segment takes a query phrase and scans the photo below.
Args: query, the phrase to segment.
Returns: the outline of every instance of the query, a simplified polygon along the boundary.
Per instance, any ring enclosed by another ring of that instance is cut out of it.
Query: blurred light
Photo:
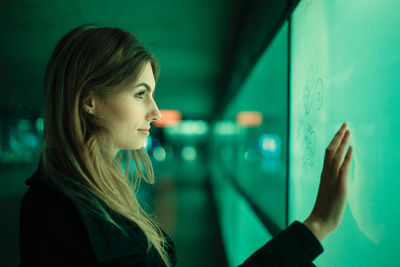
[[[20,119],[19,121],[18,119],[17,125],[17,129],[20,131],[28,131],[30,130],[32,126],[30,121],[26,119]]]
[[[184,146],[182,149],[182,156],[184,160],[188,161],[192,161],[196,159],[197,155],[197,151],[195,147],[191,146]]]
[[[168,145],[166,145],[165,147],[164,145],[164,150],[165,148],[167,158],[171,158],[172,159],[174,155],[174,151],[172,147]]]
[[[28,147],[33,149],[38,147],[39,145],[39,140],[37,136],[33,133],[31,132],[27,132],[29,133],[26,133],[21,137],[22,141],[22,143],[26,145]]]
[[[264,134],[260,136],[259,145],[259,146],[261,150],[264,157],[279,157],[281,148],[281,143],[280,139],[278,135]]]
[[[160,110],[161,114],[161,119],[153,122],[154,125],[161,128],[164,127],[166,127],[174,125],[180,122],[182,119],[181,113],[177,110]]]
[[[158,147],[154,148],[152,154],[153,152],[153,158],[158,161],[160,162],[165,161],[166,157],[166,153],[165,149],[161,146],[156,146]]]
[[[144,145],[143,145],[146,151],[150,150],[149,149],[152,145],[152,139],[151,135],[148,135],[144,142]]]
[[[192,120],[188,120],[181,123],[182,127],[183,133],[190,135],[194,134],[198,134],[201,135],[206,133],[208,129],[208,126],[206,122],[201,120],[194,121]]]
[[[42,118],[38,118],[35,123],[36,129],[40,132],[42,132],[44,128],[44,119]]]
[[[10,134],[9,143],[9,145],[13,152],[14,151],[20,151],[22,149],[22,145],[21,144],[16,138],[14,134]]]
[[[181,121],[179,124],[169,127],[165,129],[166,133],[173,135],[179,134],[188,135],[204,135],[208,130],[208,123],[202,120],[184,120],[186,121]]]
[[[214,130],[216,134],[223,135],[230,135],[235,134],[237,129],[235,123],[232,121],[220,121],[216,123]]]
[[[256,150],[252,148],[247,149],[244,153],[244,158],[248,161],[254,161],[256,158]]]
[[[263,118],[261,113],[257,111],[242,111],[236,114],[236,122],[240,125],[246,127],[256,127],[262,124],[262,122]]]
[[[271,159],[263,158],[261,161],[261,171],[266,174],[270,174],[275,173],[280,170],[280,163],[279,159]]]
[[[156,138],[152,138],[152,146],[151,146],[153,149],[159,146],[161,146],[161,145],[160,141]]]

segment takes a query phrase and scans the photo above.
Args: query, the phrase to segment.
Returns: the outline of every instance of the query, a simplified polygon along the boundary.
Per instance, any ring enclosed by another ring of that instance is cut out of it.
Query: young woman
[[[100,27],[93,25],[82,25],[70,31],[60,40],[52,54],[45,73],[45,112],[44,141],[38,169],[26,182],[30,186],[21,203],[20,230],[20,266],[175,266],[177,261],[174,243],[149,214],[139,204],[136,193],[142,179],[150,184],[154,182],[153,168],[143,145],[153,121],[160,119],[161,115],[153,98],[159,70],[155,57],[142,46],[133,34],[117,28]],[[342,163],[349,136],[344,124],[327,148],[317,200],[310,216],[302,223],[296,221],[248,258],[241,266],[313,266],[312,262],[323,250],[320,243],[326,236],[337,228],[342,217],[347,197],[347,178],[352,152],[351,146]],[[129,170],[131,156],[135,163],[135,172]],[[127,158],[125,172],[122,161],[123,154]]]

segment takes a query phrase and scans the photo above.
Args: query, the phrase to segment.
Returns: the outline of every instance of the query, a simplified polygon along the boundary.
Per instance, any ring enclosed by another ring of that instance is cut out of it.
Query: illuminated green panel
[[[262,114],[263,120],[261,125],[257,127],[247,128],[238,127],[235,142],[232,148],[235,152],[229,169],[236,177],[239,185],[264,213],[282,229],[286,227],[286,202],[287,196],[286,192],[287,178],[287,131],[288,109],[287,97],[288,71],[288,23],[284,23],[272,41],[261,56],[243,83],[241,88],[224,113],[224,118],[234,120],[237,114],[242,111],[256,111]],[[264,144],[267,136],[275,138],[277,143],[274,155],[268,155],[268,150]]]
[[[272,238],[266,229],[262,224],[259,219],[242,196],[236,191],[231,183],[227,179],[223,177],[226,173],[222,172],[219,165],[214,165],[212,169],[213,179],[211,179],[213,190],[215,195],[221,228],[223,242],[229,267],[237,266],[242,263],[256,251]]]
[[[398,205],[400,201],[398,171],[399,162],[400,126],[398,117],[400,113],[399,99],[400,71],[400,2],[396,0],[378,1],[339,0],[331,1],[320,0],[308,1],[302,0],[294,12],[292,18],[291,53],[291,79],[290,188],[289,223],[296,219],[304,220],[311,211],[317,195],[325,150],[332,138],[343,122],[347,122],[351,131],[350,145],[354,147],[353,159],[348,178],[349,196],[343,219],[338,229],[326,238],[322,243],[325,251],[314,263],[319,266],[400,266],[400,259],[392,249],[398,247],[400,235],[398,224],[400,217]]]

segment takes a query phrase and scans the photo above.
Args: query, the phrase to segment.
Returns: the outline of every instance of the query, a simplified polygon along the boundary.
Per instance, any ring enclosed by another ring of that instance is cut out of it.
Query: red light
[[[261,125],[262,123],[263,118],[261,113],[257,111],[243,111],[236,114],[236,121],[239,125],[247,127],[255,127]]]
[[[180,122],[182,119],[181,113],[177,110],[160,110],[161,114],[161,119],[153,122],[153,124],[157,127],[161,128],[171,126],[176,124]]]

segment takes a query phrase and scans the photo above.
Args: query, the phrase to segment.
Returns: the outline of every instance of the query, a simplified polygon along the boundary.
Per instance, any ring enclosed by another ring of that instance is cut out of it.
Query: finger
[[[333,170],[335,171],[335,175],[336,174],[340,167],[342,163],[342,161],[350,136],[350,131],[346,130],[346,131],[338,149],[333,159]]]
[[[347,125],[346,123],[343,123],[342,127],[341,127],[332,140],[328,147],[328,149],[330,149],[334,151],[334,155],[335,154],[337,149],[340,144],[346,129]]]
[[[342,185],[347,185],[348,175],[348,173],[352,157],[353,149],[353,148],[354,147],[350,146],[346,154],[344,162],[340,169],[339,174],[339,182],[342,183],[344,184]]]
[[[329,145],[326,149],[324,163],[324,168],[326,171],[329,167],[331,163],[332,159],[336,153],[337,147],[340,143],[342,138],[342,136],[347,125],[345,124],[347,123],[343,123],[342,127],[338,131]]]

